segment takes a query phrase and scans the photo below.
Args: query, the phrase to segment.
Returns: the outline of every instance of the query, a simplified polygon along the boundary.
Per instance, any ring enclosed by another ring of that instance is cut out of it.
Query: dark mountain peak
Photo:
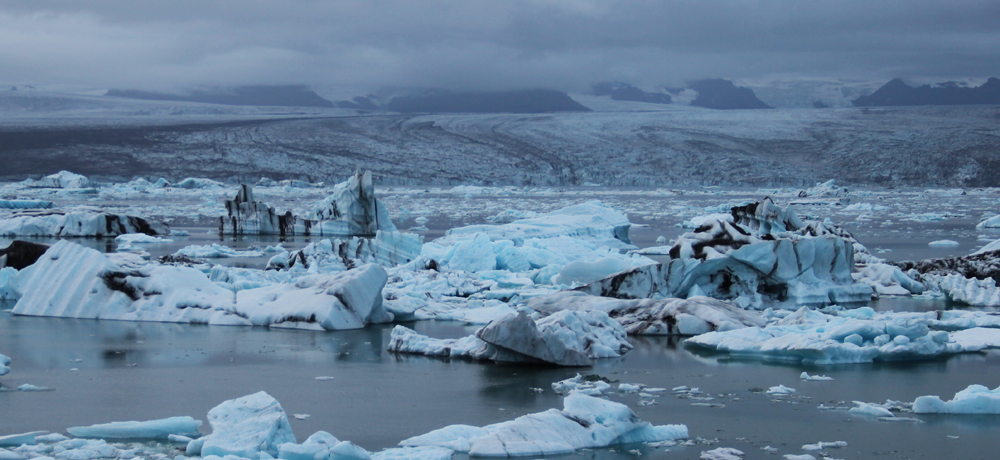
[[[752,89],[745,87],[739,87],[729,80],[717,78],[693,81],[687,85],[699,94],[692,102],[691,105],[717,109],[770,109],[771,107],[756,97]]]
[[[324,107],[333,107],[333,103],[321,97],[304,85],[258,85],[226,88],[195,89],[183,94],[151,92],[150,91],[109,89],[105,96],[147,100],[199,102],[228,105]]]
[[[610,96],[612,100],[665,104],[670,104],[672,100],[669,94],[654,92],[647,92],[631,84],[622,82],[604,82],[593,85],[593,94],[599,96]]]
[[[1000,79],[992,77],[979,87],[972,87],[952,81],[938,83],[932,86],[927,84],[915,87],[905,84],[901,79],[897,78],[891,80],[870,95],[857,98],[852,103],[857,107],[888,106],[948,105],[1000,104]]]

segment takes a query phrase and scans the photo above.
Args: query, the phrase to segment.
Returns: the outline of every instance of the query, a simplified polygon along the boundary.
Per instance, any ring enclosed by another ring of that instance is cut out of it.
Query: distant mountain
[[[722,110],[737,109],[768,109],[773,108],[760,100],[750,88],[744,87],[737,87],[733,82],[723,79],[705,79],[689,83],[688,87],[696,91],[699,95],[691,101],[690,105]]]
[[[969,87],[953,82],[939,83],[933,86],[925,85],[914,87],[908,85],[898,78],[892,80],[887,83],[870,95],[860,97],[852,101],[856,107],[888,106],[948,105],[1000,104],[1000,79],[991,77],[985,83],[978,87]]]
[[[665,93],[647,92],[631,84],[619,82],[604,82],[593,85],[593,94],[597,96],[610,96],[612,100],[642,102],[649,103],[668,104],[673,103],[670,95]]]
[[[297,85],[285,85],[281,86],[243,86],[224,89],[194,90],[186,94],[176,94],[128,90],[110,89],[105,96],[148,100],[196,102],[229,105],[252,106],[289,106],[312,107],[334,107],[333,103],[321,97],[305,86]]]
[[[590,112],[588,108],[575,101],[563,92],[545,89],[498,92],[455,92],[439,90],[420,95],[398,96],[391,99],[385,106],[386,110],[404,113],[541,113],[554,112]]]

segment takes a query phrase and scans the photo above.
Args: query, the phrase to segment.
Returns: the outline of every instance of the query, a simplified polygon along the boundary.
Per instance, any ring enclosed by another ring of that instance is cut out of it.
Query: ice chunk
[[[463,358],[471,358],[475,359],[479,357],[479,351],[487,344],[473,335],[458,339],[438,339],[427,337],[401,325],[396,325],[391,333],[387,351],[406,354],[415,354],[438,357]]]
[[[453,450],[441,447],[429,446],[422,446],[420,447],[410,447],[392,448],[371,454],[372,460],[451,460],[454,454]]]
[[[882,406],[863,402],[861,401],[852,401],[856,405],[848,411],[852,414],[860,415],[870,417],[895,417],[895,415],[889,410]]]
[[[278,456],[278,445],[296,442],[285,413],[278,401],[263,391],[257,393],[224,402],[209,411],[207,416],[214,432],[206,437],[200,450],[202,456],[216,455],[221,457],[231,455],[247,458],[257,458],[258,453],[266,453],[274,457]]]
[[[514,420],[481,427],[462,425],[453,425],[401,441],[400,446],[434,446],[443,447],[474,456],[518,456],[551,455],[571,452],[578,449],[602,447],[618,444],[640,442],[658,442],[687,438],[688,433],[686,425],[653,426],[647,422],[642,422],[626,405],[578,393],[572,393],[564,399],[564,410],[553,409],[543,412],[521,416]]]
[[[830,448],[840,448],[845,447],[849,444],[844,441],[822,442],[823,441],[813,444],[807,444],[802,446],[802,450],[811,451],[818,451]]]
[[[933,247],[945,248],[958,247],[959,245],[958,241],[948,240],[937,240],[929,243],[928,242],[928,246]]]
[[[89,179],[85,176],[64,170],[54,174],[46,176],[31,184],[33,187],[48,188],[84,188],[92,186]]]
[[[699,458],[701,460],[738,460],[742,459],[745,453],[735,448],[722,447],[707,451],[702,451]]]
[[[316,324],[327,330],[355,329],[362,328],[374,318],[387,314],[382,307],[382,291],[387,279],[386,271],[378,264],[369,264],[342,273],[304,276],[291,283],[285,283],[237,292],[235,308],[254,325],[274,325],[293,322]]]
[[[1000,228],[1000,215],[996,216],[993,216],[984,220],[975,226],[979,229],[988,228]]]
[[[239,250],[226,246],[215,243],[208,245],[190,245],[180,249],[174,254],[178,256],[184,256],[192,258],[222,258],[243,257],[252,258],[264,256],[264,251],[259,249]]]
[[[625,330],[616,322],[602,312],[585,312],[561,311],[546,317],[536,322],[523,312],[494,321],[478,331],[476,335],[483,341],[503,350],[509,350],[545,362],[570,366],[587,366],[591,364],[590,358],[618,357],[633,347],[627,341]]]
[[[955,394],[954,399],[943,402],[939,396],[920,396],[914,401],[912,409],[914,413],[923,414],[935,413],[958,414],[1000,414],[1000,385],[993,391],[982,385],[973,384]]]
[[[616,239],[623,243],[630,244],[629,233],[630,223],[627,216],[596,201],[592,201],[585,203],[567,207],[534,217],[516,220],[502,225],[476,225],[452,229],[446,233],[446,240],[455,241],[463,239],[476,233],[486,233],[491,240],[510,239],[551,238],[561,236],[588,237],[610,239]]]
[[[52,389],[45,387],[38,386],[31,384],[26,383],[18,387],[18,391],[28,392],[45,391],[52,391]]]
[[[169,234],[169,229],[165,226],[139,217],[113,213],[91,208],[79,208],[70,210],[28,210],[14,213],[11,217],[0,219],[0,236],[48,236],[71,237],[95,237],[114,236],[131,233],[144,233],[150,235]]]
[[[201,436],[197,429],[202,425],[202,421],[186,416],[179,416],[156,420],[139,422],[135,421],[117,422],[81,427],[71,427],[66,430],[75,437],[110,439],[167,439],[169,435],[182,435],[192,437]]]
[[[815,456],[808,454],[786,454],[781,457],[785,460],[816,460]]]
[[[46,433],[46,431],[34,431],[32,432],[0,436],[0,447],[16,447],[25,444],[32,445],[36,444],[36,436]]]
[[[834,380],[833,378],[825,375],[810,375],[806,372],[802,372],[799,379],[806,381],[830,381]]]
[[[623,326],[628,334],[641,335],[696,335],[713,330],[724,331],[738,329],[750,326],[764,326],[764,320],[758,313],[748,312],[731,303],[705,297],[694,297],[682,299],[649,300],[645,299],[627,300],[589,295],[579,291],[562,291],[532,298],[525,303],[529,308],[546,314],[564,310],[588,310],[605,312]]]
[[[353,459],[368,460],[372,457],[369,452],[348,441],[341,441],[327,432],[319,431],[308,438],[302,444],[286,443],[278,446],[279,452],[278,458],[284,460],[349,460]]]
[[[770,395],[780,396],[784,396],[792,394],[797,391],[793,388],[787,387],[783,385],[774,386],[769,388],[766,393]]]
[[[144,233],[128,233],[126,234],[122,234],[115,237],[115,241],[120,244],[145,244],[168,243],[173,241],[171,239],[148,235]]]

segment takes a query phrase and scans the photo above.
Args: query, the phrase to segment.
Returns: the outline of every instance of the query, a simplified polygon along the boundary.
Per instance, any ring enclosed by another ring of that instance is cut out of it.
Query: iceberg
[[[722,447],[706,451],[702,451],[699,457],[699,460],[740,460],[744,457],[745,453],[739,450],[734,448]]]
[[[568,453],[581,449],[603,447],[621,444],[644,442],[662,442],[688,438],[688,431],[686,425],[669,425],[655,426],[639,420],[635,413],[622,404],[578,393],[572,393],[565,397],[563,410],[551,409],[544,412],[525,415],[512,420],[482,427],[463,425],[453,425],[402,441],[399,445],[407,447],[430,446],[442,447],[474,456],[504,457],[550,455]]]
[[[44,236],[67,237],[102,237],[133,233],[142,233],[155,236],[170,233],[165,225],[134,216],[103,211],[95,208],[78,207],[73,209],[31,210],[16,212],[0,221],[0,236]]]
[[[383,322],[393,319],[382,307],[381,291],[387,279],[387,273],[378,265],[368,264],[346,272],[303,276],[292,281],[234,292],[214,282],[200,270],[188,267],[153,264],[131,267],[120,266],[101,252],[64,240],[53,246],[34,264],[20,271],[10,282],[19,299],[11,312],[16,315],[231,325],[286,326],[313,328],[359,328],[373,321]]]
[[[66,430],[73,436],[84,438],[117,439],[155,439],[166,440],[171,435],[200,437],[198,429],[203,422],[186,416],[179,416],[156,420],[139,422],[135,421],[117,422],[81,427],[71,427]]]
[[[976,225],[976,229],[993,228],[1000,228],[1000,215],[996,216],[993,216],[986,219]]]
[[[973,384],[955,394],[952,400],[944,401],[938,396],[919,396],[914,402],[912,408],[913,412],[919,414],[989,414],[1000,415],[1000,386],[993,390],[981,385]]]
[[[252,258],[264,256],[264,251],[259,249],[238,250],[230,247],[215,243],[208,245],[190,245],[180,249],[174,255],[198,259],[205,258],[220,258],[243,257]]]
[[[51,175],[45,176],[38,180],[30,183],[30,187],[47,188],[84,188],[92,186],[90,180],[85,176],[64,170]]]
[[[603,312],[571,311],[561,311],[535,321],[523,311],[493,321],[470,336],[458,339],[435,339],[422,335],[402,326],[397,326],[393,329],[387,349],[391,352],[453,358],[463,358],[501,362],[524,362],[547,363],[565,366],[590,366],[593,359],[619,357],[632,348],[627,340],[625,330]]]
[[[374,237],[378,231],[397,232],[384,206],[375,196],[371,173],[358,171],[344,183],[337,184],[330,195],[315,205],[301,217],[296,217],[289,211],[281,214],[264,202],[255,200],[251,186],[242,183],[234,199],[225,201],[227,215],[219,218],[219,234],[248,234],[301,235],[344,237],[357,236]]]
[[[759,314],[747,311],[731,303],[698,295],[687,299],[666,299],[662,300],[640,299],[629,300],[589,295],[580,291],[561,291],[555,293],[531,298],[526,301],[525,305],[533,310],[545,313],[552,313],[563,310],[581,310],[602,311],[621,324],[629,335],[696,335],[712,331],[725,331],[754,326],[762,326],[766,323]]]
[[[261,391],[247,396],[223,402],[208,412],[208,420],[212,428],[212,433],[201,439],[195,439],[192,443],[201,441],[200,455],[206,457],[212,455],[223,457],[230,455],[246,458],[258,458],[258,454],[265,453],[274,458],[278,457],[280,444],[295,443],[295,438],[287,417],[279,402],[265,392]],[[189,455],[199,455],[192,452],[189,446]]]
[[[324,239],[309,244],[300,250],[281,253],[271,258],[267,265],[267,269],[282,270],[292,270],[299,269],[319,272],[342,271],[367,263],[377,263],[385,267],[390,267],[411,262],[420,256],[422,244],[422,236],[417,234],[385,231],[379,230],[373,238],[352,237],[348,239]]]
[[[987,347],[985,343],[972,341],[964,343],[953,339],[948,332],[930,330],[937,318],[937,312],[919,313],[876,313],[868,307],[852,310],[839,311],[837,315],[829,315],[804,308],[768,326],[706,333],[686,340],[685,344],[743,357],[750,357],[816,364],[859,363],[876,361],[929,359],[958,353],[979,351]]]
[[[320,431],[307,438],[302,444],[285,443],[278,446],[279,453],[278,458],[282,460],[349,460],[353,459],[366,460],[371,459],[371,454],[362,448],[348,441],[341,441],[329,433]]]

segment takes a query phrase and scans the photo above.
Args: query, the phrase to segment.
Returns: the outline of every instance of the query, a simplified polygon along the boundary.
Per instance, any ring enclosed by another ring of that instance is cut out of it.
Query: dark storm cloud
[[[385,86],[442,86],[472,88],[552,87],[576,91],[600,80],[619,79],[643,84],[672,83],[703,77],[756,78],[774,74],[885,79],[894,76],[917,78],[982,77],[1000,74],[1000,1],[679,1],[675,2],[556,0],[488,2],[470,1],[141,1],[24,0],[0,2],[0,81],[49,84],[77,84],[155,89],[200,84],[270,84],[297,83],[372,89]]]

